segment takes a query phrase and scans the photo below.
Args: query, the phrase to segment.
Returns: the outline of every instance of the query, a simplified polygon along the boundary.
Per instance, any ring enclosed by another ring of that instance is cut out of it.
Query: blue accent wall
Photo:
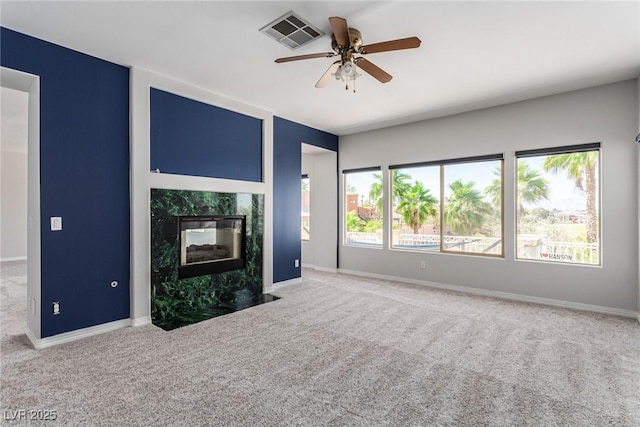
[[[130,251],[129,246],[129,72],[127,68],[7,29],[1,28],[0,62],[2,66],[40,76],[41,247],[42,265],[41,299],[42,315],[41,338],[130,317],[129,302]],[[51,216],[63,216],[63,231],[50,232]],[[61,315],[52,315],[52,301],[60,301]],[[114,288],[109,285],[114,279],[120,284]]]
[[[338,136],[277,117],[274,117],[274,157],[273,161],[274,177],[273,257],[274,261],[273,270],[273,283],[301,277],[301,269],[294,266],[294,259],[301,259],[300,213],[301,199],[301,144],[304,143],[324,148],[333,151],[338,151]]]
[[[163,173],[220,178],[258,182],[262,182],[262,120],[156,89],[151,88],[150,98],[151,112],[151,129],[150,164],[152,170],[158,169]]]

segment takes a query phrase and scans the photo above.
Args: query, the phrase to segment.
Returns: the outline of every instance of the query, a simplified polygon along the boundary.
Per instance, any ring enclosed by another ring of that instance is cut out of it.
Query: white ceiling
[[[291,1],[287,2],[153,1],[70,1],[1,1],[0,22],[3,26],[124,65],[148,69],[268,110],[281,117],[341,135],[460,112],[637,77],[640,73],[640,2],[521,2],[421,2]],[[357,93],[346,92],[342,84],[334,82],[324,89],[314,89],[314,84],[334,59],[326,58],[277,64],[272,61],[278,57],[330,51],[330,37],[325,36],[293,52],[257,30],[290,9],[330,35],[327,17],[340,16],[362,32],[365,44],[412,36],[418,36],[423,42],[419,49],[373,54],[366,57],[395,77],[390,83],[382,84],[365,74],[357,80]]]

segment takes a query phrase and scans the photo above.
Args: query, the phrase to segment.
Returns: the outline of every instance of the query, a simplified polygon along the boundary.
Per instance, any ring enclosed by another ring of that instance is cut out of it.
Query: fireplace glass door
[[[179,278],[192,277],[207,274],[217,273],[244,268],[245,264],[246,216],[211,216],[185,217],[179,217]]]

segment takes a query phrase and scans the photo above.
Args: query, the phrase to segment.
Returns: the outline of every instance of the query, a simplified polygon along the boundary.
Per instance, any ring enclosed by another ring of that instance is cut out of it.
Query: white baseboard
[[[339,272],[337,268],[332,268],[314,265],[308,264],[303,264],[303,268],[307,268],[312,269],[318,271],[332,273],[337,273]]]
[[[40,339],[36,338],[32,331],[31,330],[27,328],[26,333],[27,338],[28,338],[32,345],[35,349],[39,349],[41,347],[38,347]]]
[[[273,284],[271,289],[272,291],[277,289],[302,283],[302,278],[296,278],[288,280],[277,282]]]
[[[586,311],[613,315],[630,318],[637,318],[640,323],[640,312],[635,311],[581,303],[553,299],[496,291],[475,288],[427,281],[386,275],[343,269],[339,269],[339,273],[405,283],[420,285],[434,288],[457,291],[467,293],[503,299],[547,305]]]
[[[144,326],[152,323],[151,317],[149,316],[142,316],[144,317],[130,319],[130,326],[135,327]]]
[[[11,261],[26,261],[27,259],[27,257],[25,256],[23,257],[14,257],[0,258],[0,262]]]
[[[131,326],[131,319],[127,318],[103,324],[64,333],[41,339],[37,339],[27,330],[27,335],[36,350],[66,343],[112,331]]]

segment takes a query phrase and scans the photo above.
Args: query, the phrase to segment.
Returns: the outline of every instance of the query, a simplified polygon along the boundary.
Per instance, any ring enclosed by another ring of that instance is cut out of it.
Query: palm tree
[[[447,199],[444,214],[444,222],[451,227],[452,231],[457,234],[468,235],[473,235],[480,229],[491,212],[491,205],[483,199],[481,192],[474,188],[475,184],[473,182],[463,183],[460,179],[452,182],[449,186],[452,193]]]
[[[561,171],[566,171],[568,178],[574,181],[576,188],[585,193],[586,195],[587,242],[592,243],[598,241],[598,231],[597,208],[596,204],[597,192],[596,171],[599,155],[598,151],[589,151],[585,152],[567,153],[547,156],[544,161],[543,166],[546,171],[550,171],[556,174]]]
[[[519,219],[524,210],[523,203],[536,204],[543,199],[547,201],[549,194],[549,182],[544,178],[540,174],[537,170],[531,168],[527,162],[523,161],[518,161],[517,168],[518,177],[517,178],[517,197],[518,197],[516,217]],[[492,204],[499,209],[501,201],[502,191],[501,169],[497,168],[493,173],[499,177],[494,179],[491,185],[485,189],[485,194],[491,197]],[[518,220],[518,234],[520,225]]]
[[[402,217],[404,222],[413,228],[414,234],[418,234],[418,230],[426,221],[429,216],[435,217],[437,212],[436,207],[438,200],[431,195],[429,190],[425,188],[420,181],[416,181],[413,186],[409,187],[400,197],[396,210]]]
[[[398,201],[401,196],[411,186],[406,181],[411,179],[410,175],[399,171],[398,169],[394,169],[391,171],[392,177],[392,195],[394,203]],[[371,186],[369,196],[378,212],[383,213],[383,178],[382,173],[374,173],[375,182]]]

